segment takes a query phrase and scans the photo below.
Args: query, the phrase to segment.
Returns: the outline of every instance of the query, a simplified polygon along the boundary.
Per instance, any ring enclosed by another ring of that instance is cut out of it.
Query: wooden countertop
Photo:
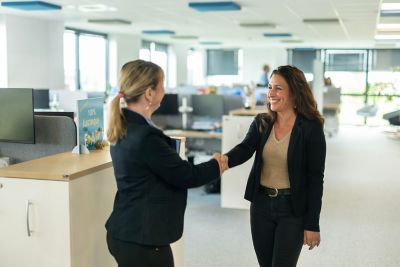
[[[267,112],[267,110],[265,106],[256,106],[255,109],[237,109],[231,110],[229,114],[231,115],[242,116],[256,116],[257,114]]]
[[[169,136],[173,136],[190,138],[207,139],[222,139],[222,133],[218,132],[201,131],[185,130],[165,130],[164,133],[165,134]]]
[[[49,156],[32,160],[9,166],[4,168],[0,168],[0,177],[33,179],[44,180],[64,181],[68,181],[96,172],[113,166],[109,150],[107,147],[106,149],[93,151],[89,154],[75,154],[68,152]]]

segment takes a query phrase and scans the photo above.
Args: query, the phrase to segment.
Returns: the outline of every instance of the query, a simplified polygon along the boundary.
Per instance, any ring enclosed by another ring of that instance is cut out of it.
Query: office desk
[[[245,108],[239,109],[235,109],[230,111],[229,115],[242,116],[256,116],[257,114],[267,112],[267,110],[265,106],[256,106],[256,108],[254,109],[243,109]]]
[[[340,110],[340,104],[334,103],[324,103],[323,105],[323,109],[326,110],[331,110],[337,112],[341,111]]]
[[[218,132],[199,131],[191,130],[165,130],[164,133],[165,134],[169,136],[174,136],[190,138],[201,139],[222,139],[222,133]]]

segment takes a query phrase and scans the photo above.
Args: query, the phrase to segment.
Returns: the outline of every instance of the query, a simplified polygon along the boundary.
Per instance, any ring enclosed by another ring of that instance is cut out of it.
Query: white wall
[[[0,16],[0,87],[7,87],[8,82],[7,79],[7,51],[6,34],[5,21],[4,16]]]
[[[133,35],[117,34],[110,34],[109,37],[110,42],[115,42],[117,55],[117,72],[118,74],[123,65],[129,61],[135,60],[139,58],[139,51],[141,47],[141,40],[140,36]]]
[[[172,47],[176,56],[176,73],[177,77],[176,78],[177,84],[178,86],[182,86],[187,85],[188,81],[187,64],[187,57],[190,46],[185,44],[173,44]]]
[[[249,83],[253,80],[255,83],[259,82],[262,71],[262,66],[267,63],[270,67],[270,71],[271,71],[279,66],[287,64],[287,52],[285,48],[270,47],[260,48],[243,48],[243,83]]]
[[[8,87],[56,88],[64,88],[63,51],[63,42],[64,24],[60,21],[53,21],[9,15],[5,16],[7,52],[7,61]]]

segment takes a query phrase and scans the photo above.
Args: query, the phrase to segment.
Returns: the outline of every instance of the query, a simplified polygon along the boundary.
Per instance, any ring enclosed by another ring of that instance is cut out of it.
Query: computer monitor
[[[178,95],[176,94],[165,94],[163,99],[161,103],[159,108],[153,113],[156,115],[177,115],[179,114],[178,107],[179,109],[178,99]]]
[[[243,98],[239,95],[225,95],[223,96],[224,110],[224,115],[229,115],[230,111],[232,110],[244,108]]]
[[[196,116],[208,117],[221,119],[224,112],[224,105],[223,96],[221,95],[192,95],[191,100],[192,105],[193,109],[193,115]]]
[[[49,89],[34,89],[33,92],[34,109],[47,109],[51,108],[49,106],[50,99],[49,94]]]
[[[0,89],[0,141],[18,143],[35,143],[34,107],[33,109],[33,89],[2,88],[4,89]]]
[[[35,110],[34,115],[47,116],[63,116],[71,118],[73,121],[74,119],[74,112],[56,111],[36,111]]]

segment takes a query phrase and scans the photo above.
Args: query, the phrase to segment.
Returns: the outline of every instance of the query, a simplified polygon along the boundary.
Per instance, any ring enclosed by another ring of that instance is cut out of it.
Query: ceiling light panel
[[[199,43],[202,45],[221,45],[222,43],[223,42],[213,41],[203,41]]]
[[[22,10],[27,11],[42,11],[57,10],[61,10],[62,6],[53,4],[47,2],[39,1],[18,1],[16,2],[1,2],[1,6],[6,7],[8,7]]]
[[[382,23],[377,25],[377,29],[381,31],[395,31],[400,30],[400,24],[382,24]]]
[[[80,5],[78,8],[79,11],[84,12],[113,12],[117,11],[117,8],[101,4],[89,4],[87,5]]]
[[[283,38],[290,37],[293,35],[289,33],[265,33],[263,34],[265,37],[276,38]]]
[[[156,35],[171,35],[175,34],[175,32],[170,30],[143,30],[142,32],[143,34]]]
[[[190,40],[194,40],[199,38],[197,36],[185,35],[173,35],[175,36],[171,36],[171,38],[175,39]]]
[[[388,35],[378,34],[380,35],[376,35],[375,38],[377,40],[400,40],[400,34],[392,35]]]
[[[400,3],[382,3],[381,8],[381,10],[400,10]]]
[[[311,19],[303,19],[303,22],[307,24],[324,24],[339,23],[339,20],[336,18],[315,18]]]
[[[275,28],[276,26],[276,24],[263,22],[244,22],[239,24],[240,27],[249,28]]]
[[[118,19],[89,19],[88,21],[89,23],[93,23],[105,25],[130,25],[132,22],[128,20]]]
[[[201,12],[226,11],[236,11],[241,10],[241,6],[238,4],[234,2],[230,1],[225,1],[227,2],[193,2],[189,3],[189,7]]]

